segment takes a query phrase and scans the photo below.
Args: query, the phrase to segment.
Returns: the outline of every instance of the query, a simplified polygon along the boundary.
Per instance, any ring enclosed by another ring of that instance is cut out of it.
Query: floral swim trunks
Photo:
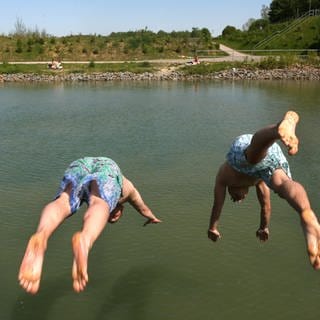
[[[289,178],[291,178],[291,174],[290,170],[289,165],[279,145],[275,143],[269,148],[266,156],[263,160],[258,163],[254,165],[250,164],[247,160],[245,155],[245,151],[250,144],[253,136],[252,134],[245,134],[238,137],[234,140],[228,153],[226,157],[229,164],[236,170],[240,172],[256,178],[261,179],[271,188],[271,178],[273,174],[276,169],[283,169]]]
[[[101,198],[108,203],[111,212],[116,206],[121,195],[123,179],[120,169],[114,161],[105,157],[86,157],[77,160],[71,163],[65,172],[56,196],[57,199],[65,189],[71,182],[72,188],[70,199],[71,213],[73,214],[79,209],[83,202],[89,204],[90,196],[90,184],[94,179],[97,183]]]

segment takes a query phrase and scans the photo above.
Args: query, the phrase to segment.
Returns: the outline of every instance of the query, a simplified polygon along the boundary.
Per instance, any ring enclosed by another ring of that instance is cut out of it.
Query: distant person
[[[84,215],[83,229],[73,235],[72,244],[74,257],[72,269],[73,287],[76,292],[83,291],[88,281],[87,265],[89,252],[98,237],[108,222],[115,223],[120,219],[124,209],[123,204],[128,201],[143,217],[148,218],[144,225],[151,223],[157,224],[161,222],[144,202],[139,192],[129,180],[123,176],[118,166],[113,160],[103,157],[86,157],[72,162],[65,172],[55,199],[44,207],[36,232],[30,238],[21,264],[18,278],[22,287],[29,293],[35,294],[39,288],[43,262],[48,240],[57,227],[68,217],[76,212],[84,201],[89,205]]]
[[[193,58],[194,59],[187,62],[186,61],[186,65],[195,65],[200,64],[200,62],[198,56],[194,56]]]
[[[199,64],[200,62],[198,56],[194,56],[194,59],[193,64]]]
[[[218,230],[218,223],[225,199],[227,190],[234,202],[240,202],[245,199],[250,187],[255,187],[258,200],[261,207],[260,217],[261,217],[260,225],[256,233],[257,237],[262,241],[268,240],[269,236],[269,224],[271,212],[270,193],[269,187],[282,198],[286,200],[289,204],[299,215],[307,246],[307,251],[309,256],[310,262],[314,269],[320,269],[320,226],[316,216],[312,209],[306,192],[303,186],[299,183],[292,180],[289,165],[279,146],[275,141],[280,140],[288,149],[289,155],[295,155],[298,151],[298,139],[295,134],[296,125],[299,121],[299,117],[297,113],[293,111],[288,111],[280,122],[264,128],[258,131],[253,135],[247,134],[237,137],[233,143],[227,155],[227,160],[220,168],[216,176],[214,191],[214,199],[208,233],[208,237],[213,241],[217,241],[221,236]]]
[[[55,70],[58,70],[63,69],[62,65],[60,61],[55,61],[57,60],[52,59],[52,62],[48,64],[48,68]]]

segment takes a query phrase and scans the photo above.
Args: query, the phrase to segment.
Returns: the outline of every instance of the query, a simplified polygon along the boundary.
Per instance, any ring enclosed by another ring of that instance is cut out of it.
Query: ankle
[[[85,247],[86,251],[88,251],[90,250],[92,246],[94,241],[90,238],[88,237],[84,231],[79,231],[75,233],[72,238],[72,242],[73,246],[75,246],[80,245]]]
[[[29,243],[30,242],[31,242],[38,247],[43,248],[45,251],[47,247],[47,243],[48,239],[43,231],[39,231],[35,233],[30,237]]]

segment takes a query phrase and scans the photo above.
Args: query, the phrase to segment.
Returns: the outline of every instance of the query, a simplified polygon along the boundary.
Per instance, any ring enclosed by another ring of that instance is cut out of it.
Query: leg
[[[30,239],[27,246],[24,257],[21,264],[18,277],[21,286],[28,292],[34,294],[38,291],[40,285],[40,281],[42,270],[42,266],[47,244],[49,238],[55,230],[70,213],[69,196],[69,189],[67,188],[65,192],[63,192],[59,198],[45,206],[42,212],[39,224],[36,233],[33,234]]]
[[[306,192],[303,186],[299,183],[292,180],[280,169],[276,170],[272,178],[272,186],[274,191],[281,197],[287,200],[288,203],[299,213],[303,230],[305,236],[309,258],[312,265],[314,269],[319,270],[320,268],[320,226],[316,216],[312,209]]]
[[[271,125],[260,130],[255,133],[252,139],[250,146],[247,148],[246,153],[247,159],[250,163],[255,164],[259,162],[266,156],[268,148],[279,138],[288,149],[289,155],[295,155],[298,151],[298,139],[295,134],[295,129],[298,122],[299,118],[298,114],[293,111],[288,111],[280,122],[279,124]]]
[[[108,222],[109,214],[109,206],[104,200],[100,198],[98,187],[95,181],[92,181],[90,188],[91,188],[90,203],[88,209],[85,214],[83,227],[81,231],[74,234],[72,242],[74,257],[73,265],[72,269],[73,285],[74,290],[77,292],[83,291],[88,281],[88,274],[87,269],[89,252],[98,237]]]

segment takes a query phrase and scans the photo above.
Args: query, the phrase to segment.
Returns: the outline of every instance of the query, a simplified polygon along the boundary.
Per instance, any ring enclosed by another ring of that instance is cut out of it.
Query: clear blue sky
[[[162,30],[167,32],[176,31],[191,31],[193,27],[200,28],[206,28],[217,37],[228,24],[240,29],[251,18],[260,19],[260,12],[263,5],[270,6],[271,0],[199,0],[195,1],[167,0],[155,1],[135,0],[55,0],[51,1],[43,0],[3,0],[0,7],[0,34],[8,34],[14,31],[17,19],[21,20],[27,28],[33,30],[37,27],[39,31],[45,30],[49,34],[56,36],[75,34],[96,34],[107,35],[112,32],[133,31],[146,28],[155,32]]]

